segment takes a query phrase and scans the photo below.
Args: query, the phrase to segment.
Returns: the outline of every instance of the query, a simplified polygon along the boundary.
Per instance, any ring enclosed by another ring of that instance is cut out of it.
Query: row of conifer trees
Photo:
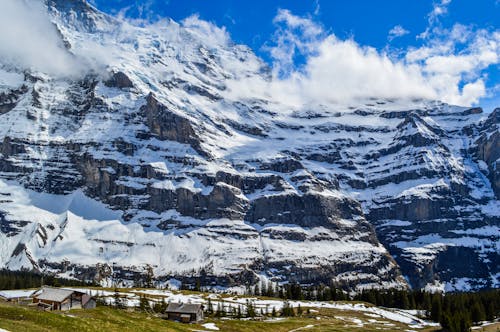
[[[27,271],[18,271],[0,270],[0,290],[20,289],[41,287],[43,285],[58,287],[61,286],[66,286],[70,287],[75,286],[83,286],[96,285],[93,283],[85,282],[73,279],[56,278],[52,275],[41,275],[43,274]]]

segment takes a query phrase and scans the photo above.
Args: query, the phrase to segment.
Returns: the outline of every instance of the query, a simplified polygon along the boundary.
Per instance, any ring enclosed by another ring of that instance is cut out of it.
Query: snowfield
[[[498,128],[500,109],[488,115],[477,109],[421,99],[359,98],[349,100],[316,102],[295,98],[270,73],[270,68],[245,45],[235,45],[225,30],[193,17],[180,23],[171,20],[140,26],[103,14],[84,1],[49,1],[49,18],[58,30],[59,44],[68,46],[59,50],[86,70],[82,75],[63,75],[27,68],[11,63],[0,63],[0,267],[14,270],[33,269],[72,278],[90,276],[106,285],[110,274],[121,270],[124,284],[131,285],[134,275],[152,270],[155,277],[178,278],[202,275],[227,281],[226,287],[239,287],[242,279],[336,283],[357,291],[368,288],[436,288],[448,291],[478,289],[499,286],[500,226]]]
[[[255,308],[257,315],[261,312],[270,313],[273,308],[277,311],[282,309],[285,302],[282,300],[265,300],[253,297],[245,297],[241,296],[235,297],[215,293],[207,294],[191,294],[187,295],[175,291],[154,289],[140,290],[132,290],[124,292],[122,289],[119,294],[126,298],[125,304],[130,307],[134,307],[139,305],[140,296],[146,296],[151,303],[163,301],[167,302],[184,303],[191,303],[208,305],[208,298],[215,311],[219,307],[223,308],[226,312],[230,313],[239,307],[244,314],[246,306],[250,301]],[[316,309],[333,309],[341,311],[350,311],[362,313],[367,319],[358,323],[372,323],[376,321],[386,320],[406,324],[413,329],[421,329],[428,327],[438,326],[440,325],[417,317],[418,312],[415,310],[406,310],[376,307],[360,303],[334,302],[304,301],[288,301],[290,306],[295,307],[310,308],[312,313]],[[70,288],[80,290],[92,295],[104,297],[109,304],[113,304],[115,293],[110,291],[102,291],[97,289],[75,288]],[[149,298],[148,295],[154,296]],[[340,315],[339,319],[343,319]]]

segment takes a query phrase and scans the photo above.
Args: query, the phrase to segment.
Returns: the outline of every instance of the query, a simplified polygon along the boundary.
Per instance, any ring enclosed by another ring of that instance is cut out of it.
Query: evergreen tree
[[[141,295],[139,303],[139,309],[142,311],[149,311],[151,308],[149,302],[145,296],[146,295]]]
[[[442,315],[442,304],[441,295],[434,295],[432,301],[430,318],[434,321],[437,322],[441,321]]]
[[[255,286],[254,291],[254,295],[258,296],[262,295],[261,292],[259,285],[259,284],[258,282]]]
[[[167,305],[164,298],[163,297],[161,302],[156,302],[153,307],[153,311],[156,313],[164,313],[166,310]]]
[[[400,301],[400,306],[398,306],[402,309],[409,309],[410,307],[410,302],[408,297],[408,293],[406,291],[402,291],[399,293]]]
[[[221,305],[220,317],[225,317],[227,315],[226,312],[226,308],[223,302]]]
[[[207,308],[206,312],[208,315],[212,315],[213,313],[213,306],[210,298],[208,298],[207,304]]]
[[[428,315],[430,315],[431,307],[432,306],[431,297],[429,293],[425,292],[423,295],[422,300],[422,304],[421,309],[422,309],[427,311]]]
[[[475,323],[477,323],[486,320],[486,315],[484,307],[481,302],[475,300],[470,310],[471,316],[471,320]]]
[[[255,309],[254,305],[252,301],[247,300],[246,305],[246,316],[251,318],[255,317],[256,313],[255,314]]]
[[[124,304],[122,300],[122,298],[119,292],[118,288],[115,288],[114,293],[114,297],[113,295],[114,300],[114,304],[115,308],[119,309],[123,309],[124,308]]]
[[[215,313],[215,317],[221,317],[221,306],[220,301],[217,305],[217,308]]]
[[[154,274],[152,266],[150,266],[149,263],[146,267],[145,283],[145,287],[148,288],[152,288],[154,287],[153,282]]]
[[[238,319],[242,318],[242,310],[240,305],[238,305],[237,309],[236,318]]]
[[[287,317],[295,316],[295,313],[293,308],[288,301],[285,301],[283,304],[283,309],[282,307],[281,315]]]

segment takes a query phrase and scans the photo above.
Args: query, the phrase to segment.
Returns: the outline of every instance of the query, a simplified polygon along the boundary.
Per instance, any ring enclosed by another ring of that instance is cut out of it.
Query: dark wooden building
[[[199,304],[169,303],[165,312],[169,320],[179,321],[184,323],[199,322],[204,319],[203,310],[203,305]]]
[[[74,290],[68,289],[48,287],[44,287],[33,296],[33,303],[43,310],[59,310],[82,309],[86,309],[95,308],[96,304],[96,300],[86,293]]]

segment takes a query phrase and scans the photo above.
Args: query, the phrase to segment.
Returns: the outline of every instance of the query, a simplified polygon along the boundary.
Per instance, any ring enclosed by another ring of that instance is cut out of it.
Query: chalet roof
[[[178,313],[185,314],[195,314],[202,308],[202,304],[195,304],[175,303],[169,303],[167,307],[166,312]]]
[[[78,292],[68,289],[56,288],[48,287],[44,287],[39,294],[34,295],[34,297],[40,300],[44,300],[56,302],[62,302],[67,298],[74,293],[78,293]]]
[[[0,297],[7,299],[22,298],[27,298],[33,295],[34,292],[35,294],[35,290],[4,290],[0,291]]]

